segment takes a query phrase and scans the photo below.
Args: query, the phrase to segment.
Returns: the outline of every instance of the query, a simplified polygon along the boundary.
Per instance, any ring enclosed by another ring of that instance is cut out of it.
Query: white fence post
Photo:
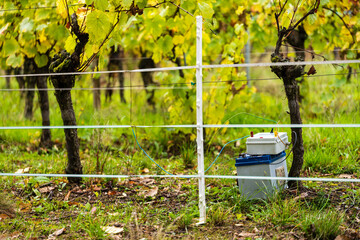
[[[206,221],[206,213],[205,190],[204,165],[204,151],[203,128],[203,102],[202,95],[203,97],[202,90],[203,92],[202,85],[202,27],[203,21],[202,16],[197,16],[196,19],[196,103],[197,125],[197,156],[198,164],[199,186],[199,208],[200,216],[198,224],[204,224]]]

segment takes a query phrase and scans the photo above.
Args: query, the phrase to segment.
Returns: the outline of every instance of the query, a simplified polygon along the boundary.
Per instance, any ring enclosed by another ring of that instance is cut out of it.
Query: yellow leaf
[[[245,8],[243,7],[245,6],[239,6],[236,11],[237,16],[238,15],[241,15],[243,12]]]
[[[173,39],[173,43],[174,45],[178,45],[184,43],[184,37],[180,35],[176,35]]]
[[[45,33],[45,29],[41,31],[39,37],[39,41],[41,42],[45,42],[47,39]]]
[[[65,1],[63,0],[57,0],[56,3],[57,9],[56,7],[56,12],[64,18],[67,18],[67,12],[65,4],[64,5]]]

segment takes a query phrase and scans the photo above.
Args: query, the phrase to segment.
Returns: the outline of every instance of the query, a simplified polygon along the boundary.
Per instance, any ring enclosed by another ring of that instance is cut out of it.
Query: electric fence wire
[[[99,87],[93,88],[89,87],[81,88],[26,88],[14,89],[8,88],[0,89],[0,92],[20,92],[41,91],[50,91],[63,90],[82,91],[86,91],[109,90],[122,90],[135,89],[142,90],[140,89],[155,90],[163,90],[182,89],[187,90],[192,88],[186,87],[189,85],[194,87],[194,82],[186,82],[184,83],[159,83],[155,86],[149,86],[145,87],[144,85],[132,85],[121,87],[113,86],[115,87]],[[276,77],[270,78],[256,78],[245,80],[247,79],[237,79],[222,81],[223,80],[215,81],[204,81],[203,84],[212,84],[225,83],[242,82],[246,82],[250,81],[252,82],[261,81],[282,80]],[[308,78],[316,78],[330,76],[358,75],[357,71],[350,74],[348,73],[325,74],[305,76]],[[225,88],[227,87],[211,86],[205,86],[204,89],[217,88]],[[173,86],[177,86],[179,85],[185,87],[170,87]]]
[[[174,177],[174,174],[172,174],[159,165],[154,159],[150,157],[146,151],[142,148],[138,141],[136,134],[134,130],[134,127],[130,128],[132,129],[132,132],[138,146],[143,152],[152,162],[156,164],[156,166],[166,173],[170,175],[173,175]]]
[[[219,153],[216,157],[215,159],[209,166],[205,171],[204,173],[206,173],[215,163],[225,147],[229,144],[233,142],[241,140],[250,136],[251,135],[248,135],[234,140],[232,140],[226,143],[222,148]]]
[[[277,177],[255,176],[243,176],[221,175],[161,175],[104,175],[98,174],[100,175],[94,174],[52,174],[30,173],[0,173],[0,176],[7,177],[5,176],[20,177],[60,177],[95,178],[135,178],[133,177],[140,178],[206,178],[229,179],[239,179],[262,180],[274,180],[301,181],[324,182],[337,182],[356,183],[360,183],[360,179],[338,178],[323,178],[301,177]]]
[[[48,9],[55,9],[58,7],[55,5],[51,6],[43,6],[31,7],[19,9],[18,8],[6,9],[0,9],[0,12],[5,12],[18,11],[31,10]],[[85,4],[69,4],[68,6],[71,7],[78,6],[82,6]]]
[[[101,71],[79,72],[54,73],[25,74],[1,75],[0,74],[0,78],[21,77],[35,77],[56,76],[79,75],[99,74],[114,73],[130,73],[153,72],[171,71],[184,70],[188,70],[200,68],[204,69],[227,68],[255,67],[265,67],[288,66],[294,66],[317,65],[331,65],[337,64],[335,65],[346,64],[360,64],[360,60],[331,60],[329,61],[320,61],[286,62],[277,62],[273,63],[271,62],[253,63],[231,64],[219,64],[211,65],[189,66],[171,67],[153,68],[126,70]]]
[[[182,125],[76,125],[72,126],[68,125],[64,126],[0,126],[0,130],[23,130],[52,129],[108,129],[129,128],[133,127],[140,128],[165,128],[169,129],[182,128],[197,128],[199,125],[193,124],[184,124]],[[204,128],[360,128],[360,124],[207,124],[199,126]]]

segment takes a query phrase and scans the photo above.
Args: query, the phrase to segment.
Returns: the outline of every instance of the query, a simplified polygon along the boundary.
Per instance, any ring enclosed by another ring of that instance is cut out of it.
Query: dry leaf
[[[347,174],[346,174],[341,174],[337,177],[341,178],[350,179],[354,176],[353,175]]]
[[[252,237],[256,235],[255,233],[243,232],[239,233],[241,234],[237,234],[241,237]]]
[[[26,203],[20,202],[19,206],[20,208],[20,212],[29,212],[31,211],[31,207],[32,207],[31,203]]]
[[[307,75],[313,75],[317,73],[315,67],[314,68],[313,64],[307,73]]]
[[[11,218],[9,215],[1,213],[0,216],[0,221],[2,221],[2,220],[7,218]]]
[[[65,228],[66,227],[62,228],[58,230],[57,230],[51,234],[49,235],[48,239],[56,239],[56,237],[62,234],[63,234],[64,230],[65,232]]]
[[[297,201],[299,199],[303,199],[307,197],[308,196],[308,192],[304,192],[300,194],[300,196],[295,197],[294,200]]]
[[[49,186],[47,187],[43,187],[38,189],[40,193],[48,193],[54,190],[55,188],[56,187]]]
[[[101,227],[102,230],[109,234],[118,234],[124,231],[124,228],[120,227],[115,227],[109,226],[107,227]]]
[[[66,195],[64,199],[64,201],[68,201],[69,198],[72,191],[71,189]]]
[[[96,212],[97,208],[95,207],[93,207],[90,212],[92,213],[90,214],[94,214]]]
[[[151,189],[144,194],[145,199],[147,197],[155,197],[153,196],[157,195],[158,191],[158,187],[157,186],[155,187],[152,189]]]
[[[110,196],[116,195],[118,193],[115,191],[108,191],[107,195],[108,194]]]
[[[24,173],[24,169],[19,169],[14,173],[16,174],[20,174]]]

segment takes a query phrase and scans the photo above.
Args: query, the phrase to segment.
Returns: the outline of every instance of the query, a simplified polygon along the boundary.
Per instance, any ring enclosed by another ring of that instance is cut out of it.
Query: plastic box
[[[287,168],[285,159],[287,154],[284,151],[280,153],[275,155],[259,155],[255,156],[247,155],[237,158],[235,165],[237,169],[237,176],[257,176],[280,177],[288,177]],[[282,180],[265,180],[243,179],[238,179],[238,183],[239,187],[241,193],[249,199],[260,198],[265,198],[274,191],[274,189],[282,188],[287,187],[286,181]]]
[[[279,132],[277,138],[274,133],[258,133],[256,134],[252,137],[248,137],[246,141],[247,154],[254,155],[266,154],[270,154],[273,155],[278,154],[287,149],[288,137],[286,132]]]

